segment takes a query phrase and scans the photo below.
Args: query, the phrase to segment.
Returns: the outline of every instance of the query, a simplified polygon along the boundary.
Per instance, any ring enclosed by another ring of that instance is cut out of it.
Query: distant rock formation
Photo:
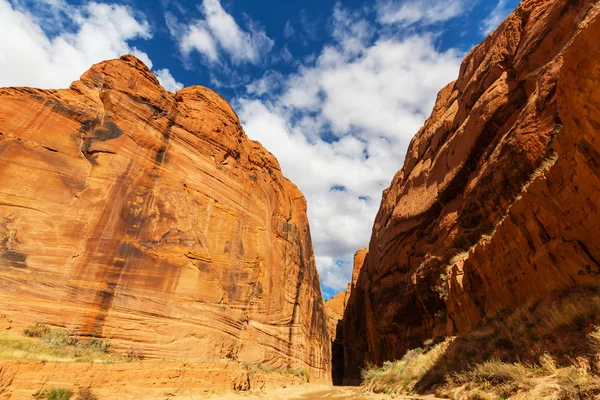
[[[332,341],[336,339],[338,322],[342,320],[344,312],[349,296],[355,285],[360,271],[362,267],[368,250],[364,248],[357,251],[354,255],[352,280],[348,285],[347,290],[339,292],[329,300],[324,303],[328,321],[328,331]],[[339,336],[339,337],[341,341],[341,336]]]
[[[338,323],[342,320],[344,311],[344,300],[346,296],[346,291],[341,291],[338,293],[329,300],[325,301],[325,308],[328,319],[327,327],[331,340],[335,340]]]
[[[138,345],[146,358],[180,359],[210,362],[227,359],[307,370],[314,379],[329,377],[330,351],[325,312],[314,259],[304,197],[298,189],[282,175],[278,161],[258,143],[247,139],[234,112],[226,100],[204,87],[189,87],[174,94],[164,90],[145,65],[131,55],[96,64],[67,90],[40,90],[28,88],[0,88],[0,312],[18,330],[37,321],[76,330],[79,335],[107,337],[119,348]]]
[[[404,165],[383,195],[363,269],[350,297],[343,322],[345,377],[346,383],[360,382],[360,370],[367,363],[381,364],[385,360],[399,359],[407,349],[421,346],[425,340],[440,335],[469,332],[479,324],[525,304],[539,302],[552,292],[582,285],[600,285],[600,39],[600,2],[589,0],[524,0],[494,33],[465,57],[458,79],[442,89],[430,117],[411,142]]]
[[[332,380],[335,386],[343,384],[343,370],[344,370],[342,338],[343,338],[342,325],[342,321],[348,300],[351,293],[356,284],[357,279],[367,254],[367,248],[362,248],[354,254],[352,280],[348,285],[347,291],[341,291],[332,298],[325,302],[325,308],[328,320],[328,330],[331,338],[332,366]]]
[[[355,252],[353,259],[353,267],[352,280],[348,284],[347,290],[345,291],[344,304],[344,308],[346,307],[349,300],[350,296],[356,285],[360,271],[364,264],[365,259],[369,251],[365,248],[362,248]]]

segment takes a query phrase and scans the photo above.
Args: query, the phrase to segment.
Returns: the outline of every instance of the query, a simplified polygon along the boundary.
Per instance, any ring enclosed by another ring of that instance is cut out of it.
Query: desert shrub
[[[51,330],[42,336],[42,343],[47,346],[51,348],[59,349],[63,348],[67,346],[69,342],[69,335],[65,331]]]
[[[51,328],[47,325],[39,323],[36,323],[36,324],[28,327],[24,329],[23,333],[25,336],[37,338],[41,338],[45,335],[51,332]]]
[[[504,363],[497,360],[491,360],[476,366],[471,373],[467,374],[469,380],[484,383],[488,382],[493,385],[497,385],[506,383],[521,382],[525,381],[530,375],[530,368],[520,363]]]
[[[69,332],[65,330],[59,330],[51,329],[49,326],[41,324],[36,324],[25,329],[23,333],[29,337],[41,339],[43,345],[53,349],[62,349],[68,346],[72,346],[78,349],[101,353],[110,353],[112,346],[110,341],[97,338],[91,338],[86,341],[81,341],[73,332]]]
[[[79,341],[76,347],[80,349],[86,349],[100,353],[110,353],[112,347],[112,343],[110,341],[97,338],[91,338],[86,341]]]
[[[70,400],[73,394],[72,390],[61,388],[56,389],[52,389],[38,392],[33,395],[34,399],[39,400]]]
[[[24,335],[33,338],[38,338],[42,340],[42,343],[48,347],[55,349],[61,349],[67,346],[74,346],[80,341],[73,332],[68,332],[64,330],[58,330],[52,329],[48,326],[39,323],[27,328],[23,331]]]
[[[98,400],[98,396],[94,395],[90,388],[80,388],[78,393],[77,400]]]
[[[130,346],[128,350],[127,349],[126,357],[128,361],[139,361],[144,359],[142,348],[135,346],[131,345],[133,346]]]
[[[111,353],[112,345],[108,340],[93,338],[83,341],[76,336],[75,332],[62,329],[52,329],[46,325],[37,323],[23,330],[23,336],[17,336],[9,334],[0,334],[0,358],[11,359],[25,359],[66,362],[71,361],[99,361],[104,362],[127,361],[124,355],[116,356]],[[137,358],[142,358],[138,352]]]

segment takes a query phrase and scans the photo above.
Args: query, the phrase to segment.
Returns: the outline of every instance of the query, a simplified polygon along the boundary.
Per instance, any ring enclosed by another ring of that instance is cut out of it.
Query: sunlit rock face
[[[350,384],[360,381],[360,369],[366,364],[399,359],[408,348],[422,346],[424,340],[440,335],[469,332],[479,324],[525,304],[535,304],[554,291],[600,283],[600,42],[600,2],[589,0],[525,0],[494,33],[465,57],[458,79],[441,90],[432,114],[410,144],[404,165],[384,193],[365,263],[351,296],[343,320],[345,381]]]
[[[330,365],[330,346],[318,276],[315,266],[304,196],[282,173],[277,160],[258,143],[247,139],[231,106],[217,94],[203,87],[189,87],[174,94],[164,90],[144,64],[130,55],[119,59],[96,64],[67,90],[40,90],[28,88],[0,88],[0,313],[11,319],[15,330],[36,322],[63,326],[84,335],[110,338],[119,349],[134,344],[142,348],[145,357],[205,361],[228,359],[309,370],[313,378],[327,378]]]

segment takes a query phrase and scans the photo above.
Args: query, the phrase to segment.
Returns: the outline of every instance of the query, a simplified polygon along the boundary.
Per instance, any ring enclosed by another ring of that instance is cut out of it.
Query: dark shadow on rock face
[[[341,320],[337,322],[336,331],[336,336],[332,341],[332,346],[331,350],[332,358],[331,357],[332,363],[332,379],[333,385],[338,386],[343,386],[344,368],[344,348],[342,342],[342,322]]]

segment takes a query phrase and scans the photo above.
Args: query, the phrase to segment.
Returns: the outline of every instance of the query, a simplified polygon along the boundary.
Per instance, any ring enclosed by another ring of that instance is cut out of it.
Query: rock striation
[[[399,359],[408,348],[421,346],[425,340],[436,336],[468,332],[482,323],[525,304],[535,304],[553,292],[579,286],[600,285],[600,114],[600,2],[591,0],[524,0],[499,28],[464,58],[458,79],[441,90],[431,116],[412,140],[403,166],[384,193],[363,268],[348,303],[343,322],[345,381],[352,384],[360,380],[360,369],[367,363],[381,364],[384,360]]]
[[[308,370],[314,378],[327,378],[330,365],[330,345],[303,194],[283,176],[277,160],[258,143],[247,138],[230,104],[205,87],[188,87],[174,94],[164,90],[145,65],[131,55],[95,65],[67,90],[40,90],[28,88],[1,88],[0,95],[0,311],[16,331],[36,322],[62,326],[84,336],[108,337],[117,347],[140,346],[146,358],[179,359],[210,362],[226,359]]]

